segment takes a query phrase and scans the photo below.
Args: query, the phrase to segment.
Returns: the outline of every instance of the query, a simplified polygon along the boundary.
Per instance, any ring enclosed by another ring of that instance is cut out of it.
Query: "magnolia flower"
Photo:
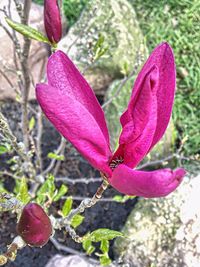
[[[42,207],[35,203],[28,203],[24,208],[22,212],[21,216],[17,225],[17,232],[28,245],[41,247],[47,243],[52,233],[52,228],[51,223],[49,218],[42,208]]]
[[[60,40],[62,36],[62,29],[61,20],[60,11],[57,0],[44,0],[44,23],[47,36],[50,42],[54,43],[58,43]]]
[[[146,197],[160,197],[165,196],[177,188],[186,172],[181,167],[174,171],[167,169],[163,169],[149,172],[145,171],[133,170],[161,138],[166,130],[171,115],[175,89],[175,64],[172,50],[167,43],[162,43],[154,50],[140,72],[135,82],[129,104],[126,110],[123,114],[120,119],[122,130],[119,140],[119,148],[112,154],[109,143],[109,136],[103,111],[88,83],[68,57],[63,52],[58,51],[49,58],[47,69],[48,84],[38,84],[36,88],[36,93],[37,99],[43,111],[47,117],[61,134],[74,145],[79,152],[89,161],[92,166],[102,172],[110,184],[116,189],[124,194],[141,196]]]

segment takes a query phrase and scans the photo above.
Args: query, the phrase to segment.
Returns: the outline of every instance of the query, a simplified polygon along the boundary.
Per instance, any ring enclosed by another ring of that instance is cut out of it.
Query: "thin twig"
[[[178,156],[176,155],[178,154],[173,154],[171,155],[170,155],[160,160],[151,161],[143,164],[139,165],[137,169],[143,169],[148,167],[152,167],[158,165],[162,165],[169,161],[170,160]]]
[[[53,169],[56,162],[56,159],[53,158],[50,163],[48,167],[43,171],[42,175],[45,176],[47,174]],[[59,155],[61,151],[62,151],[66,144],[66,139],[65,141],[64,137],[61,137],[61,139],[60,144],[55,153],[58,155]]]
[[[37,128],[36,145],[36,150],[37,158],[36,165],[39,166],[40,171],[42,172],[43,168],[42,151],[41,147],[42,139],[43,128],[42,119],[42,111],[40,107],[38,107],[39,111],[38,109],[37,118]]]
[[[102,178],[100,177],[88,178],[84,177],[86,178],[77,178],[61,177],[57,177],[56,176],[55,181],[63,181],[61,182],[66,183],[73,184],[73,185],[77,183],[83,183],[87,184],[91,183],[102,182]]]
[[[0,73],[5,79],[11,87],[12,89],[14,87],[11,81],[5,73],[0,69]]]
[[[101,200],[100,198],[98,202],[119,202],[115,200],[116,199],[110,198],[101,198]],[[72,196],[72,198],[73,200],[82,201],[86,198],[84,197],[76,196]],[[62,199],[67,199],[67,197],[62,197]]]
[[[102,174],[101,173],[103,180],[104,178],[103,182],[98,188],[95,194],[92,198],[88,198],[84,199],[76,209],[72,209],[68,215],[64,218],[60,218],[55,220],[54,227],[56,229],[61,229],[63,226],[72,238],[74,240],[79,243],[80,243],[84,240],[84,236],[82,237],[80,237],[70,225],[70,222],[74,216],[85,211],[85,209],[90,208],[96,204],[101,198],[104,192],[108,187],[109,185],[107,181],[105,180],[105,176]]]
[[[56,176],[59,170],[61,163],[61,161],[57,161],[53,172],[53,175]],[[64,156],[64,154],[66,146],[66,141],[63,137],[63,144],[60,151],[59,155],[62,156]]]
[[[22,130],[24,143],[26,151],[28,152],[29,148],[28,121],[28,100],[31,82],[29,71],[28,60],[30,49],[31,42],[30,39],[24,36],[24,44],[22,54],[21,64],[23,76],[24,84],[23,82],[22,102]],[[29,16],[32,0],[26,0],[24,4],[23,12],[23,16],[21,16],[21,23],[27,25],[28,23]]]

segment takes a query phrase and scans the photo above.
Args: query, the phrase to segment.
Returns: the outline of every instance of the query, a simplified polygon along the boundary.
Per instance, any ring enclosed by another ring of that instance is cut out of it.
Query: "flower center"
[[[109,165],[112,170],[114,170],[119,164],[123,163],[124,160],[122,156],[118,156],[120,157],[117,157],[111,161]]]

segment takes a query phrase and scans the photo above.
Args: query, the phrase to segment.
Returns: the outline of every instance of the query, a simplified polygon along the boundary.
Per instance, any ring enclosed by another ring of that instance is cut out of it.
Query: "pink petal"
[[[109,176],[111,171],[108,166],[108,162],[111,156],[110,149],[103,133],[97,122],[93,116],[79,100],[79,99],[72,98],[72,95],[69,95],[58,88],[50,86],[43,84],[39,84],[36,88],[36,93],[37,99],[43,111],[47,117],[61,134],[74,145],[79,152],[91,163],[91,165],[103,172],[107,173]]]
[[[159,73],[157,66],[152,66],[152,68],[145,74],[140,82],[135,84],[135,90],[138,92],[132,97],[127,110],[122,116],[121,121],[123,128],[119,141],[120,145],[113,157],[113,159],[120,156],[124,159],[124,164],[130,167],[135,167],[142,159],[147,153],[152,143],[154,136],[156,128],[157,120],[157,97],[156,95],[159,83],[158,82]]]
[[[160,140],[164,133],[166,129],[170,119],[174,98],[176,82],[176,73],[173,52],[169,44],[165,42],[156,47],[150,56],[140,72],[135,82],[130,102],[134,102],[135,97],[141,89],[141,85],[143,81],[145,76],[153,66],[157,66],[159,75],[158,77],[157,104],[158,105],[157,110],[158,108],[157,115],[157,125],[153,140],[149,150]],[[126,124],[130,120],[131,110],[132,106],[130,104],[128,110],[122,115],[121,120],[122,125]]]
[[[72,99],[77,101],[88,110],[96,121],[103,133],[109,146],[109,136],[107,126],[105,120],[104,113],[93,91],[87,82],[73,63],[62,51],[58,51],[52,55],[49,59],[47,69],[48,81],[51,86],[56,87],[64,94],[69,95]]]
[[[125,165],[121,163],[113,172],[113,174],[109,181],[112,186],[120,192],[129,195],[133,195],[145,197],[147,198],[160,197],[166,196],[177,188],[181,182],[185,173],[186,173],[184,169],[180,168],[173,171],[169,169],[163,169],[149,172],[133,170]]]

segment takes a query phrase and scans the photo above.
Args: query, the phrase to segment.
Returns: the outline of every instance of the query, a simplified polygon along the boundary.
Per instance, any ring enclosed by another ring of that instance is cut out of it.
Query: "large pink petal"
[[[180,168],[173,171],[169,169],[163,169],[149,172],[133,170],[125,165],[121,163],[113,172],[113,174],[109,181],[112,186],[120,192],[129,195],[133,195],[145,197],[147,198],[160,197],[166,196],[177,188],[181,182],[185,173],[186,173],[184,169]]]
[[[160,140],[164,133],[166,129],[170,119],[174,98],[176,82],[176,76],[175,63],[172,49],[171,48],[168,43],[165,42],[156,47],[150,56],[140,72],[135,82],[132,94],[130,103],[135,104],[135,100],[137,95],[141,89],[141,85],[145,76],[153,66],[157,66],[159,75],[158,77],[157,104],[158,105],[157,110],[158,108],[157,115],[157,125],[153,140],[149,150]],[[130,121],[131,117],[131,110],[132,106],[130,104],[128,110],[123,114],[121,118],[121,122],[123,126]]]
[[[108,144],[109,144],[109,136],[107,126],[105,120],[104,113],[93,91],[87,82],[73,63],[62,51],[58,51],[52,55],[49,59],[47,69],[48,81],[51,86],[56,87],[64,94],[68,95],[73,99],[80,102],[88,111],[93,117],[99,125],[103,133]]]
[[[135,85],[141,90],[137,90],[137,94],[132,97],[127,109],[126,113],[122,117],[122,121],[123,129],[119,141],[120,146],[114,155],[113,159],[120,156],[124,159],[124,163],[130,167],[135,167],[144,157],[147,153],[152,143],[154,136],[156,128],[157,120],[157,99],[156,95],[158,87],[158,80],[159,74],[157,66],[153,66],[145,75],[139,84]]]
[[[97,122],[93,116],[78,99],[73,98],[69,95],[58,88],[43,84],[39,84],[36,88],[36,93],[37,99],[44,112],[47,117],[61,134],[73,144],[76,148],[91,164],[93,166],[101,171],[107,173],[109,176],[111,171],[108,166],[108,162],[111,156],[110,149],[103,133]]]

